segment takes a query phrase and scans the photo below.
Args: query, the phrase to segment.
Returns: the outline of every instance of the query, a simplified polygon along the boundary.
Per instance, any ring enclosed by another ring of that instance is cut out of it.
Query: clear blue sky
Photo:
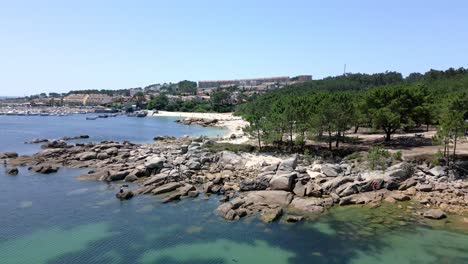
[[[431,68],[468,67],[468,1],[395,0],[389,1],[291,1],[223,1],[188,0],[184,1],[97,1],[46,1],[0,0],[0,95],[24,95],[42,92],[64,92],[74,89],[118,89],[141,86],[161,82],[175,82],[185,79],[193,80],[262,77],[284,75],[312,74],[316,78],[341,74],[345,63],[349,72],[375,73],[390,70],[406,74],[417,71],[424,72]]]

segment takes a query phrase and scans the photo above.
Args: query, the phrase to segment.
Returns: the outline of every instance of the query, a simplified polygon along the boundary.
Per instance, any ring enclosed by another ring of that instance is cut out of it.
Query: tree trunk
[[[329,149],[331,152],[332,148],[332,142],[331,131],[329,128],[328,132],[329,138],[328,137],[329,145]]]
[[[355,125],[354,134],[357,134],[359,129],[359,125],[357,124]]]
[[[337,131],[336,146],[335,144],[336,148],[339,148],[339,144],[341,133],[340,131]]]
[[[426,132],[430,131],[429,130],[429,125],[430,127],[429,123],[427,124],[426,125]]]
[[[456,158],[456,154],[457,138],[457,129],[455,129],[454,140],[453,156],[453,160],[454,162]]]
[[[290,143],[291,151],[292,151],[294,146],[293,137],[293,127],[291,124],[290,128],[290,132],[289,130],[290,134]]]
[[[447,168],[450,164],[450,141],[449,137],[446,137],[446,141],[447,149],[446,154]]]
[[[386,134],[385,141],[387,142],[391,140],[391,134],[390,130],[385,132]]]
[[[261,130],[257,129],[257,136],[258,140],[259,150],[261,151],[262,148],[261,143],[260,131]]]

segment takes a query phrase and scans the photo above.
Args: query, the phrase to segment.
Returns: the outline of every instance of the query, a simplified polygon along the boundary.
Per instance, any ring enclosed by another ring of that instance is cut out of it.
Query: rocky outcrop
[[[213,126],[218,123],[218,120],[216,119],[212,119],[194,118],[185,118],[187,119],[177,120],[174,122],[186,125],[198,125],[206,127],[209,126]]]
[[[17,175],[19,172],[18,168],[14,167],[12,168],[7,168],[5,172],[6,174],[11,175]]]
[[[156,136],[152,139],[155,141],[166,141],[175,140],[176,138],[177,137],[169,136]]]
[[[116,193],[116,198],[120,199],[121,200],[126,200],[131,199],[134,195],[132,191],[128,190],[122,190],[120,193],[120,191]]]
[[[460,175],[455,176],[444,167],[438,168],[431,168],[425,165],[413,165],[403,162],[390,167],[384,171],[371,171],[361,164],[345,160],[336,162],[317,160],[311,162],[300,155],[288,156],[276,156],[261,160],[261,154],[249,160],[254,154],[240,154],[227,151],[212,153],[205,147],[213,143],[204,137],[175,139],[170,137],[161,137],[151,144],[141,145],[124,142],[105,141],[98,143],[89,143],[47,148],[34,155],[7,159],[10,166],[30,166],[40,172],[47,173],[52,168],[63,166],[78,168],[89,168],[89,172],[77,177],[84,180],[117,181],[135,182],[138,187],[131,191],[133,195],[152,194],[161,195],[162,202],[168,202],[195,197],[201,193],[210,195],[219,194],[221,204],[218,210],[225,219],[234,220],[247,216],[257,215],[269,222],[281,217],[286,221],[301,221],[293,217],[283,216],[277,212],[293,211],[297,214],[317,214],[325,211],[333,205],[366,204],[377,207],[382,201],[396,203],[410,200],[430,208],[439,208],[443,211],[461,213],[468,211],[468,183],[464,179],[454,180]]]
[[[4,153],[0,153],[0,159],[16,158],[18,157],[18,154],[15,152],[6,152]]]
[[[66,142],[62,140],[58,141],[54,140],[54,141],[47,142],[40,147],[44,149],[55,148],[64,148],[71,147],[71,144],[69,147]]]
[[[38,173],[47,174],[54,173],[58,171],[59,169],[59,167],[51,164],[40,164],[33,166],[28,169]]]

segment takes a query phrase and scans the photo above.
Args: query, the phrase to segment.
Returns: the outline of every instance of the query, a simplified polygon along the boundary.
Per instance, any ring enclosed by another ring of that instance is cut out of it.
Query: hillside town
[[[0,99],[0,107],[37,107],[58,106],[81,107],[94,107],[101,106],[119,108],[136,105],[140,108],[146,108],[148,103],[159,96],[163,96],[168,103],[181,102],[191,102],[210,101],[214,94],[218,92],[223,93],[223,103],[235,105],[243,101],[251,95],[264,93],[269,90],[282,88],[287,85],[306,82],[312,80],[312,75],[301,75],[294,77],[284,76],[276,77],[243,79],[223,80],[206,80],[195,82],[186,80],[175,83],[164,83],[152,84],[145,87],[138,87],[119,90],[85,90],[71,91],[67,93],[43,93],[21,97],[13,97]]]

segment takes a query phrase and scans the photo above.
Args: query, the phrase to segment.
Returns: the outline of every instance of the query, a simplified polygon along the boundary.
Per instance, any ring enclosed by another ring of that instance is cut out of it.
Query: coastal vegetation
[[[304,152],[306,140],[310,139],[327,142],[329,150],[338,149],[341,144],[351,139],[345,136],[350,130],[355,133],[363,128],[375,132],[381,132],[385,135],[383,144],[388,144],[397,131],[420,131],[427,130],[432,126],[436,126],[438,130],[435,140],[443,145],[443,155],[447,162],[455,157],[458,137],[466,133],[468,114],[468,70],[461,68],[456,70],[451,68],[445,71],[430,70],[424,74],[413,73],[404,79],[400,73],[390,72],[375,74],[349,74],[290,85],[282,89],[272,90],[262,95],[251,97],[247,103],[238,106],[237,114],[243,116],[251,125],[246,129],[255,139],[260,149],[265,145],[274,146],[278,149]]]

